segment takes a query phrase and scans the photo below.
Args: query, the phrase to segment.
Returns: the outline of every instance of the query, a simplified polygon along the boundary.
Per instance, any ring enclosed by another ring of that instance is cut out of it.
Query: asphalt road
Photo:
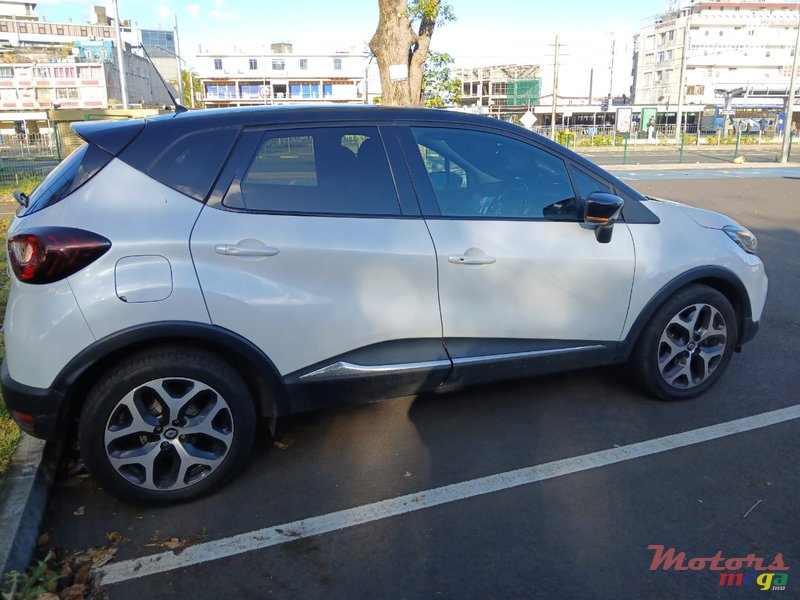
[[[721,382],[701,399],[670,404],[650,399],[629,381],[626,367],[588,370],[433,397],[409,398],[288,418],[279,423],[276,446],[263,437],[246,472],[221,493],[190,504],[164,509],[141,509],[118,503],[85,477],[59,480],[45,522],[52,543],[71,553],[106,544],[108,531],[123,534],[113,561],[101,571],[109,582],[100,591],[112,599],[185,598],[709,598],[756,593],[756,583],[745,580],[740,591],[721,587],[717,571],[650,570],[654,545],[686,552],[688,557],[743,558],[752,553],[770,563],[779,552],[789,568],[786,597],[800,594],[800,515],[797,510],[800,491],[800,420],[792,418],[766,425],[753,416],[785,408],[800,417],[800,370],[796,363],[800,333],[800,180],[790,178],[634,181],[641,191],[728,213],[756,231],[770,278],[770,294],[760,334],[735,357]],[[740,433],[710,429],[698,429],[744,418]],[[525,468],[580,457],[529,471]]]

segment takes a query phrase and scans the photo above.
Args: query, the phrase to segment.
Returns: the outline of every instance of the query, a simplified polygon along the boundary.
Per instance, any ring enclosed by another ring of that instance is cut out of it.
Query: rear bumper
[[[3,398],[12,416],[22,430],[29,434],[42,439],[50,440],[58,438],[63,430],[63,421],[66,410],[65,394],[58,390],[50,388],[45,389],[32,387],[17,382],[10,376],[5,359],[0,368],[0,387],[2,388]]]

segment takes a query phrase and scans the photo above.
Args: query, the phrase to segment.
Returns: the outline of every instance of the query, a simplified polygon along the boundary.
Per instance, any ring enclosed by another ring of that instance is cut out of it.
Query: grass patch
[[[0,394],[0,479],[4,475],[9,461],[16,447],[20,434],[20,430],[11,418]],[[0,224],[0,321],[4,318],[9,288],[6,254],[6,237],[9,221],[4,219]],[[2,337],[0,337],[0,357],[4,356],[4,345]]]
[[[29,173],[21,177],[17,183],[6,183],[0,182],[0,201],[14,201],[13,196],[13,191],[17,189],[29,194],[44,178],[40,175]],[[3,227],[3,243],[5,239],[5,231],[8,225],[7,221]],[[3,303],[3,313],[5,309],[5,303]]]

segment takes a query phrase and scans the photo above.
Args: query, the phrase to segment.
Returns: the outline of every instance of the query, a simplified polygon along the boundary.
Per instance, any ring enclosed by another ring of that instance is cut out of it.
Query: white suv
[[[29,197],[17,193],[21,206],[8,231],[11,290],[5,324],[6,355],[1,375],[4,396],[20,426],[45,439],[63,435],[71,417],[79,418],[79,442],[86,465],[105,488],[127,501],[168,502],[189,499],[219,486],[243,466],[260,417],[269,419],[337,404],[457,388],[470,384],[627,361],[650,392],[664,399],[683,399],[705,392],[720,377],[735,350],[755,335],[765,301],[767,280],[753,234],[723,215],[646,197],[563,147],[502,121],[442,111],[369,107],[322,107],[200,111],[139,120],[75,125],[86,144],[66,159]]]

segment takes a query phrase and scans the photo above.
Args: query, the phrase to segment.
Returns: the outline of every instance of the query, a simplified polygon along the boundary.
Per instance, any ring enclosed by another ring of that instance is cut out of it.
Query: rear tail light
[[[33,284],[45,284],[61,280],[77,272],[90,264],[105,253],[111,246],[111,241],[97,234],[79,229],[58,227],[44,227],[31,229],[13,236],[8,240],[8,255],[13,272],[20,281]]]

